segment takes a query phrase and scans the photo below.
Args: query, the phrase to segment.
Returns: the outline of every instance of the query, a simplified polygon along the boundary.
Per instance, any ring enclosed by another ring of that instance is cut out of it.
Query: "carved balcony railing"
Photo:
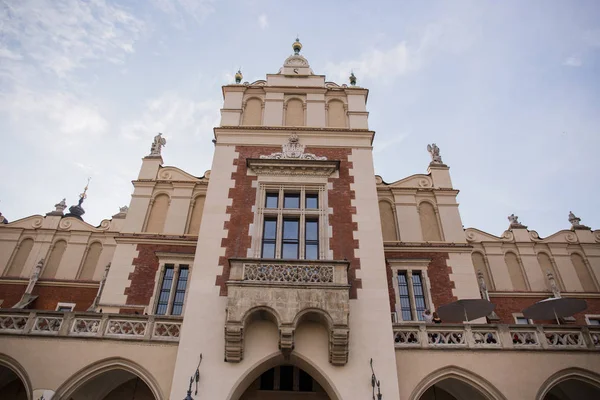
[[[549,325],[504,325],[482,324],[440,324],[402,323],[393,325],[395,348],[400,349],[408,348],[419,349],[518,349],[535,350],[600,350],[600,327]]]
[[[97,338],[135,340],[178,342],[182,321],[181,317],[164,317],[140,315],[109,314],[37,311],[21,310],[1,310],[0,315],[0,335],[56,336],[61,337]]]
[[[271,319],[277,324],[280,333],[279,347],[286,358],[294,350],[294,333],[297,325],[305,318],[315,318],[324,324],[329,333],[329,361],[335,365],[343,365],[347,363],[349,331],[348,320],[349,306],[348,261],[314,260],[273,260],[251,259],[230,259],[230,272],[227,284],[228,299],[227,308],[227,320],[225,326],[225,359],[229,362],[240,362],[243,358],[244,329],[257,315]]]

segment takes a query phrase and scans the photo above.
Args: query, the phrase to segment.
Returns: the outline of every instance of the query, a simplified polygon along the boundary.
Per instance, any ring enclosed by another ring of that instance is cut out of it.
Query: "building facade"
[[[570,227],[544,239],[511,216],[509,228],[499,237],[463,225],[449,171],[436,144],[427,146],[432,159],[426,172],[388,183],[374,172],[372,147],[374,132],[368,129],[367,89],[357,86],[353,74],[348,85],[338,85],[313,72],[297,40],[279,72],[250,84],[237,72],[236,83],[224,86],[220,125],[214,129],[214,154],[212,168],[200,178],[162,162],[163,137],[156,135],[149,155],[143,159],[130,204],[95,228],[83,220],[85,192],[67,214],[64,200],[51,212],[0,225],[0,398],[13,399],[203,399],[248,400],[268,399],[545,400],[600,399],[600,231],[592,231],[570,212]],[[496,307],[493,313],[469,323],[427,323],[425,312],[461,299],[489,299]],[[557,321],[529,320],[521,313],[526,307],[550,297],[582,298],[588,303],[585,311]]]

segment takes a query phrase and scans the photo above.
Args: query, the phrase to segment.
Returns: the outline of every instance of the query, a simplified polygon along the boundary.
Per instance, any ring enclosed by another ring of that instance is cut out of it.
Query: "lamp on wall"
[[[371,381],[373,393],[373,400],[382,400],[382,395],[380,391],[380,382],[376,377],[373,367],[373,360],[371,357],[370,362],[372,373]],[[377,395],[375,392],[375,387],[377,387]]]
[[[199,372],[199,367],[202,360],[202,352],[199,357],[199,362],[195,372],[190,378],[189,389],[188,387],[187,396],[183,399],[186,400],[194,400],[192,396],[191,397],[192,389],[192,385],[195,381],[195,390],[194,395],[197,395],[198,389],[198,385],[200,377]]]

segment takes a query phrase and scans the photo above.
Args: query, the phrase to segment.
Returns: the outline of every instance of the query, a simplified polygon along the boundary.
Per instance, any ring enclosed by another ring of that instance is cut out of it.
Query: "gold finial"
[[[296,55],[299,55],[301,48],[302,50],[302,45],[299,40],[298,36],[297,36],[295,41],[292,46],[294,51],[295,56]]]
[[[353,72],[352,70],[351,72],[351,76],[350,74],[349,80],[351,85],[354,86],[356,85],[356,81],[357,81],[356,77]]]
[[[243,78],[243,76],[241,72],[241,67],[240,67],[235,75],[235,80],[236,84],[240,84]]]
[[[88,177],[87,183],[84,189],[83,193],[82,193],[79,195],[80,199],[78,204],[79,204],[80,207],[82,203],[87,197],[87,193],[86,195],[88,189],[89,183],[91,179],[91,177]]]

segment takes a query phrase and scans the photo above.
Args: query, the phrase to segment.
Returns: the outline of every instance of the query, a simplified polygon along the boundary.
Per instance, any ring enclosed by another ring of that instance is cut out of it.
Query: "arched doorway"
[[[28,395],[27,390],[25,385],[18,375],[11,369],[5,366],[0,365],[0,399],[28,400]]]
[[[325,376],[321,370],[304,357],[295,352],[286,360],[280,351],[264,358],[248,370],[237,382],[227,398],[229,400],[301,400],[305,399],[326,400],[337,400],[341,398],[330,380]]]
[[[140,366],[128,360],[117,358],[100,361],[85,368],[66,381],[56,392],[55,397],[59,399],[78,400],[163,400],[158,384],[150,374]]]
[[[489,400],[489,397],[486,396],[474,387],[460,380],[452,378],[448,378],[440,381],[429,387],[421,396],[418,400]]]
[[[560,382],[552,387],[544,397],[543,400],[596,400],[600,399],[600,389],[599,387],[585,381],[576,378],[572,378]]]
[[[448,366],[433,372],[423,379],[414,390],[409,400],[507,400],[494,386],[485,379],[470,371],[460,367],[454,366]]]

